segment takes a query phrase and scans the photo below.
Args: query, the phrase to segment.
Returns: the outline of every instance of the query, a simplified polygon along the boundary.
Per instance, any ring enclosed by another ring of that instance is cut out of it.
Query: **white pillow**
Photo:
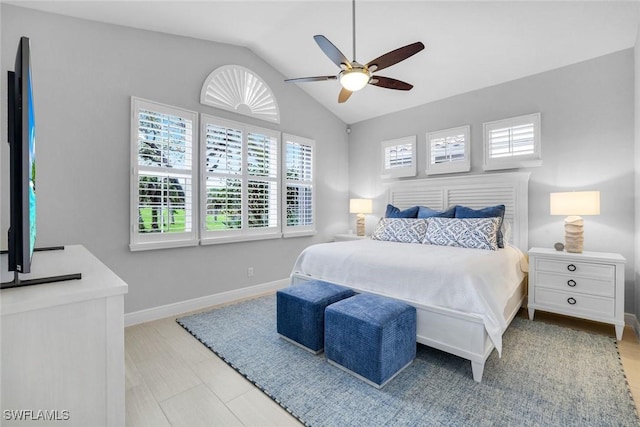
[[[500,225],[501,219],[497,217],[490,218],[430,218],[428,226],[423,243],[438,245],[490,250],[494,251],[498,249],[497,240],[497,233]]]
[[[427,229],[427,219],[403,218],[382,218],[378,223],[372,237],[373,240],[387,241],[407,243],[423,243]]]

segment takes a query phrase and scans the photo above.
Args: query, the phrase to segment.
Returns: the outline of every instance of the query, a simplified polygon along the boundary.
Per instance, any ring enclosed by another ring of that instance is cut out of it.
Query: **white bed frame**
[[[419,205],[442,211],[455,204],[478,208],[500,204],[505,204],[505,221],[511,225],[511,235],[509,242],[526,253],[528,249],[528,172],[509,172],[399,181],[389,184],[388,193],[388,202],[401,209]],[[481,382],[485,363],[491,352],[495,348],[487,333],[482,319],[478,316],[455,310],[435,306],[418,304],[412,301],[405,301],[417,308],[417,342],[453,354],[471,361],[473,379],[477,382]],[[526,296],[526,280],[523,281],[505,308],[504,313],[508,325],[518,312]],[[293,274],[291,280],[293,284],[314,279],[313,277]]]

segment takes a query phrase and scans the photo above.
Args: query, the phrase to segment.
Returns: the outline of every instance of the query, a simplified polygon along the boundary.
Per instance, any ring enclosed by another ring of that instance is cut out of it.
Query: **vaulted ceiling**
[[[348,124],[462,93],[512,80],[633,47],[639,22],[639,3],[635,1],[449,1],[400,1],[356,0],[356,50],[358,62],[365,63],[393,49],[418,41],[423,42],[427,49],[408,59],[384,70],[379,74],[414,84],[414,88],[407,92],[368,86],[356,93],[343,105],[337,102],[340,85],[337,81],[302,83],[298,86]],[[279,1],[228,1],[35,1],[7,2],[18,5],[82,18],[248,47],[282,73],[285,78],[337,74],[339,70],[324,54],[312,38],[321,33],[352,60],[352,0],[320,1],[301,0]]]

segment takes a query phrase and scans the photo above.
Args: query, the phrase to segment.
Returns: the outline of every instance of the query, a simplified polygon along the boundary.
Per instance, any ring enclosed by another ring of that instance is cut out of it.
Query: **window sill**
[[[133,243],[128,246],[131,252],[143,251],[150,250],[165,249],[196,246],[198,245],[198,240],[191,239],[191,240],[160,241],[155,242]]]
[[[313,236],[317,234],[318,233],[314,230],[309,230],[305,231],[293,231],[285,232],[282,237],[285,238],[291,238],[304,237]]]
[[[515,169],[519,168],[523,168],[538,167],[542,165],[542,159],[532,159],[528,160],[497,162],[493,162],[489,164],[483,164],[483,170],[487,171],[494,170]]]
[[[202,245],[209,245],[229,243],[255,241],[273,239],[277,239],[282,237],[282,233],[278,232],[278,233],[259,234],[245,235],[238,235],[215,237],[202,238],[199,243]]]

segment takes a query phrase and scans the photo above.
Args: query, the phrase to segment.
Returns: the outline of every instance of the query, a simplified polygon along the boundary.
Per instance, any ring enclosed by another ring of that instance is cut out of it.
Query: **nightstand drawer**
[[[570,274],[568,275],[543,272],[539,271],[537,274],[536,283],[537,286],[562,290],[566,292],[572,292],[602,296],[607,297],[614,297],[615,293],[615,282],[613,278],[600,280],[598,279],[583,277]]]
[[[539,310],[603,322],[615,325],[616,339],[621,340],[624,328],[625,259],[621,254],[601,252],[570,253],[549,248],[530,248],[529,253],[528,312],[529,318],[533,321],[535,311]]]
[[[603,317],[612,318],[615,313],[615,308],[614,299],[591,296],[575,293],[574,294],[541,288],[535,288],[535,302],[536,306],[544,310],[543,306],[548,306],[559,309],[564,312],[575,312],[575,316],[585,315],[589,315],[597,317]]]
[[[615,276],[615,266],[613,265],[592,263],[573,261],[564,261],[541,258],[536,260],[536,270],[554,273],[561,273],[570,274],[576,276],[598,278],[614,280]]]

